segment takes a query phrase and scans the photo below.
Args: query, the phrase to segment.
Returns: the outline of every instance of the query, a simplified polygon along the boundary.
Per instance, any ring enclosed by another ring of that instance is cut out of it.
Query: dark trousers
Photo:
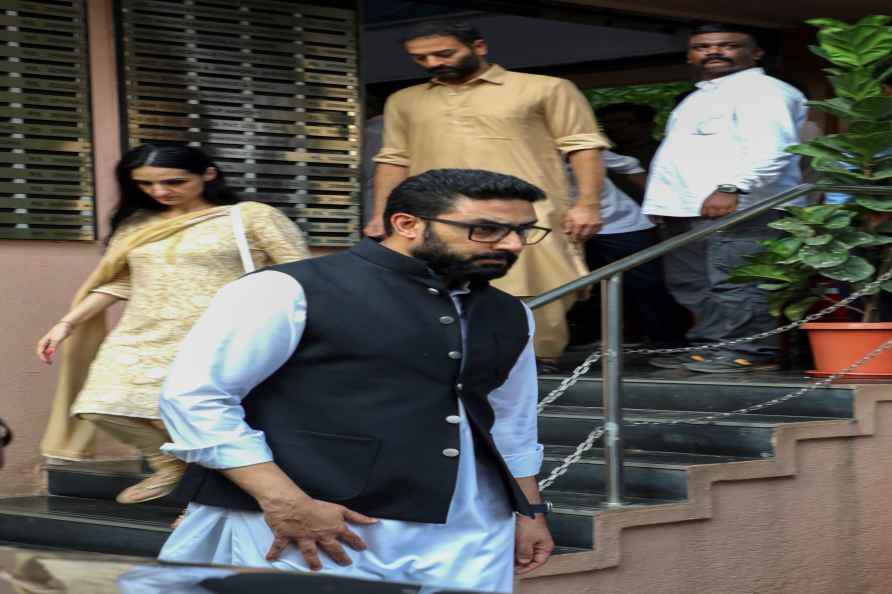
[[[649,339],[654,345],[664,347],[682,346],[686,344],[685,333],[690,325],[690,314],[673,299],[665,285],[662,261],[656,259],[623,273],[623,292],[627,326],[637,327],[638,332]],[[597,235],[585,242],[587,265],[594,270],[654,245],[658,241],[653,229],[625,233]],[[571,315],[571,324],[576,331],[575,343],[597,340],[600,324],[600,287],[594,285],[592,298],[587,301],[578,303]]]
[[[759,241],[778,238],[782,233],[769,227],[769,223],[781,216],[777,211],[770,211],[754,219],[708,236],[704,239],[679,248],[667,254],[665,262],[668,288],[677,301],[692,311],[696,321],[686,337],[693,343],[713,343],[752,335],[774,329],[778,322],[768,311],[767,292],[757,287],[758,282],[744,283],[729,282],[729,278],[736,267],[746,263],[745,256],[761,249]],[[714,220],[697,217],[688,218],[664,217],[663,233],[666,239],[714,224]],[[759,355],[776,355],[779,347],[778,337],[774,336],[752,342],[738,344],[728,349],[737,352]]]

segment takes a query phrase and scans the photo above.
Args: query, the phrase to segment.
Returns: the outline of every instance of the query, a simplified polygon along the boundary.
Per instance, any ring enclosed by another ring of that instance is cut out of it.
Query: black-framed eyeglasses
[[[501,241],[513,232],[517,234],[523,245],[532,245],[540,242],[550,233],[551,229],[528,224],[514,225],[503,223],[472,223],[428,217],[417,217],[426,220],[468,229],[468,240],[483,243],[496,243]]]

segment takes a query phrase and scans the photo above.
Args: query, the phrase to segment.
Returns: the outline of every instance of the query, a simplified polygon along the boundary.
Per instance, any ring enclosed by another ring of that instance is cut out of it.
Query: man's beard
[[[444,279],[449,285],[478,280],[488,281],[505,275],[517,259],[517,255],[512,252],[504,250],[493,251],[467,256],[460,256],[449,250],[448,245],[444,242],[428,227],[424,233],[424,243],[411,252],[412,256],[426,262],[428,267]],[[493,260],[498,262],[481,263],[482,260]]]
[[[470,76],[476,72],[480,67],[480,59],[475,53],[471,53],[453,66],[440,66],[427,69],[429,73],[439,80],[446,82],[461,80]]]

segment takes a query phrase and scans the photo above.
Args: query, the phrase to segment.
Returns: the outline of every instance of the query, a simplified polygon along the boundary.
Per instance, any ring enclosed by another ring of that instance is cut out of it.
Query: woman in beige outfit
[[[185,467],[182,462],[158,450],[168,438],[158,414],[159,391],[179,344],[219,288],[242,275],[249,268],[297,260],[309,256],[304,239],[295,225],[275,208],[256,202],[239,203],[239,197],[225,185],[222,174],[204,152],[184,145],[160,144],[139,146],[125,154],[116,170],[122,198],[111,221],[112,233],[107,252],[76,296],[72,308],[37,344],[38,358],[50,365],[60,344],[66,340],[56,398],[42,447],[45,457],[80,460],[91,458],[96,425],[123,442],[139,448],[154,472],[150,477],[118,494],[117,501],[126,504],[158,499],[172,492]],[[109,334],[105,331],[104,311],[119,300],[129,301],[119,322]],[[239,247],[238,236],[244,237],[250,250],[250,261]]]

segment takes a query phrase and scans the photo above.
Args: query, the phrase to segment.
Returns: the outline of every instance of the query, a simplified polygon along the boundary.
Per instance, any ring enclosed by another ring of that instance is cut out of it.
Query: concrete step
[[[688,423],[666,424],[669,421],[693,418],[707,414],[700,411],[632,410],[626,409],[624,413],[624,447],[628,449],[664,452],[685,452],[695,454],[757,458],[771,457],[773,453],[773,437],[775,429],[781,424],[814,421],[827,421],[826,417],[789,416],[779,415],[735,415],[718,420],[701,423]],[[582,442],[595,426],[603,424],[604,418],[602,409],[598,407],[568,406],[550,405],[539,416],[539,438],[543,444],[575,446]],[[640,425],[630,424],[636,421],[648,421],[654,424]]]
[[[687,498],[688,488],[688,470],[691,466],[752,460],[753,458],[730,456],[720,456],[679,452],[657,452],[626,450],[624,454],[624,493],[628,496],[647,499],[680,500]],[[606,492],[604,451],[598,447],[584,453],[579,462],[569,467],[567,473],[558,478],[546,493],[546,498],[551,490],[583,492]],[[545,457],[539,478],[543,479],[567,457],[575,451],[576,446],[546,445]]]
[[[605,507],[606,496],[601,493],[558,491],[547,490],[543,496],[554,504],[553,510],[548,516],[548,524],[557,545],[563,547],[570,547],[574,549],[592,549],[594,540],[594,514]],[[642,506],[672,503],[668,500],[627,497],[624,504],[630,506]]]
[[[719,412],[740,409],[773,399],[807,385],[811,381],[763,383],[742,382],[743,378],[735,378],[741,383],[729,383],[727,376],[718,381],[708,376],[701,379],[688,379],[680,381],[625,379],[623,385],[623,408],[636,409]],[[850,388],[834,387],[817,389],[781,404],[764,409],[765,414],[841,418],[850,418],[853,414],[853,392]],[[555,404],[560,405],[591,406],[602,405],[602,379],[584,377],[564,394]],[[540,397],[544,397],[559,385],[563,377],[555,376],[539,376]]]
[[[48,491],[51,495],[113,501],[119,492],[149,476],[138,462],[125,461],[121,462],[71,462],[63,464],[54,464],[47,467],[48,483]],[[184,508],[186,503],[176,501],[171,495],[151,502],[154,506]]]
[[[123,505],[108,500],[49,496],[0,498],[0,541],[24,545],[54,547],[114,554],[156,557],[171,530],[170,526],[178,514],[178,509],[147,504]]]

